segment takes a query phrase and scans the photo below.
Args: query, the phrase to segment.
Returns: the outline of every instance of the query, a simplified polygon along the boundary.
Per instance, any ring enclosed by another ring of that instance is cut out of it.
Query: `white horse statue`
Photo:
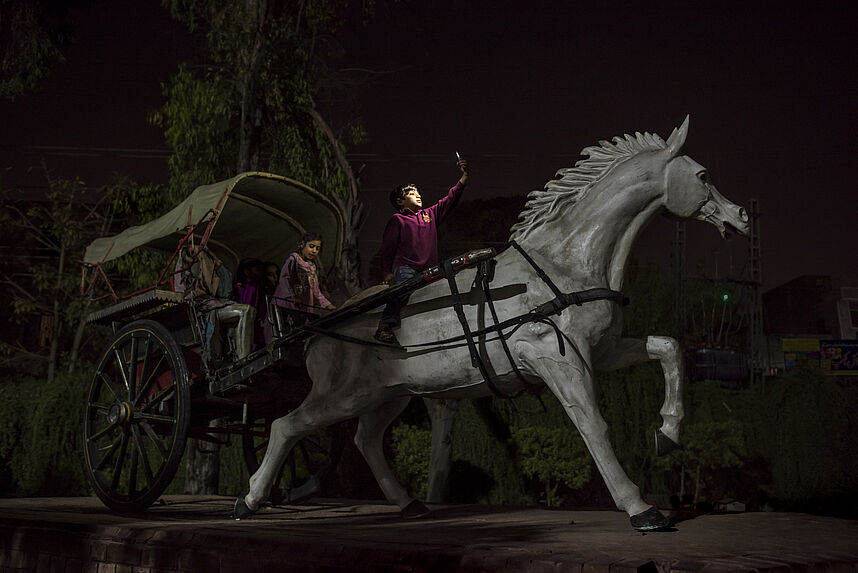
[[[745,209],[725,199],[709,181],[705,168],[681,153],[688,129],[688,118],[666,141],[654,134],[638,133],[584,149],[575,167],[561,170],[542,190],[532,192],[510,235],[564,293],[596,288],[622,289],[625,265],[636,237],[660,213],[709,222],[724,235],[729,229],[746,235],[749,221]],[[409,349],[411,345],[452,338],[463,333],[445,280],[415,291],[402,314],[402,328],[397,337],[404,348],[369,346],[323,336],[310,338],[306,350],[306,365],[314,386],[300,406],[272,424],[269,445],[259,470],[250,478],[249,494],[236,500],[234,515],[238,518],[249,516],[264,502],[289,451],[303,435],[350,418],[359,418],[355,441],[388,500],[401,508],[403,517],[418,517],[429,512],[425,505],[411,497],[396,479],[383,454],[383,433],[414,396],[443,399],[473,398],[491,395],[490,387],[472,363],[467,347],[461,342]],[[679,445],[683,378],[681,352],[675,339],[659,336],[637,339],[621,337],[621,306],[612,300],[599,300],[564,309],[554,320],[567,341],[565,356],[559,352],[558,332],[549,324],[534,322],[504,334],[514,367],[495,335],[478,341],[495,388],[510,394],[522,388],[524,382],[548,385],[580,432],[618,508],[627,512],[634,528],[643,532],[668,527],[668,519],[644,500],[617,460],[609,440],[606,423],[599,411],[593,371],[617,368],[653,359],[661,362],[665,378],[665,400],[660,412],[664,423],[657,432],[657,447],[663,450]],[[498,255],[491,295],[500,320],[522,315],[556,296],[517,249],[510,248]],[[471,328],[485,327],[485,297],[480,289],[472,289],[476,270],[461,271],[455,278]],[[370,341],[378,320],[376,313],[365,313],[335,327],[338,334]]]

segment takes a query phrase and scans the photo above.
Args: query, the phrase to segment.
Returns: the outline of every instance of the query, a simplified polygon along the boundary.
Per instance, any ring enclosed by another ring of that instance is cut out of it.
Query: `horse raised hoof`
[[[243,497],[238,497],[235,502],[233,513],[233,518],[237,520],[245,519],[250,517],[254,515],[256,511],[250,509],[245,502]]]
[[[655,442],[656,456],[662,456],[680,448],[681,446],[676,442],[667,436],[658,428],[655,432]]]
[[[420,500],[414,500],[401,510],[401,517],[405,519],[417,519],[425,517],[431,512]]]
[[[630,521],[633,528],[638,531],[645,532],[661,530],[669,527],[670,523],[669,519],[653,506],[643,512],[630,517]]]

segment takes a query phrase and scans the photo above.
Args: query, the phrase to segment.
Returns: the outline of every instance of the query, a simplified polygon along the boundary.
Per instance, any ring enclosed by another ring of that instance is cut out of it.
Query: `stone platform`
[[[234,499],[216,496],[168,496],[144,514],[130,517],[113,514],[94,498],[52,498],[0,499],[0,572],[91,573],[242,573],[287,571],[330,572],[360,571],[437,572],[460,571],[578,572],[761,571],[858,571],[858,521],[785,513],[748,513],[699,516],[678,521],[671,531],[639,534],[630,527],[626,514],[614,511],[578,511],[469,505],[434,506],[431,519],[402,521],[396,507],[378,502],[339,500],[315,500],[308,504],[264,509],[254,519],[238,521],[229,518]]]

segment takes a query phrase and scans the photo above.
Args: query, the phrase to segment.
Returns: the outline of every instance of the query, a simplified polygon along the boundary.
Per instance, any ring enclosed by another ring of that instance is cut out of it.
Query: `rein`
[[[526,313],[499,322],[489,286],[494,274],[495,259],[480,261],[475,278],[474,285],[479,281],[494,324],[472,332],[465,315],[461,298],[455,279],[455,271],[450,260],[445,260],[440,266],[441,276],[447,279],[454,302],[453,306],[463,330],[463,334],[445,339],[403,346],[402,349],[435,347],[464,341],[469,350],[472,366],[478,369],[484,381],[494,395],[504,398],[516,397],[505,394],[493,383],[487,367],[488,360],[482,357],[474,340],[493,334],[497,336],[482,342],[499,341],[515,374],[525,386],[529,385],[515,362],[506,340],[522,326],[529,323],[543,323],[553,328],[558,342],[558,349],[561,356],[565,356],[564,338],[581,359],[586,369],[591,370],[577,348],[550,317],[561,314],[570,305],[580,306],[585,303],[600,300],[610,300],[623,307],[628,301],[621,292],[606,288],[594,288],[575,292],[563,293],[551,279],[516,241],[512,240],[508,243],[516,249],[555,295],[553,299],[538,306]],[[357,338],[306,323],[301,329],[320,335],[360,345],[390,348],[392,345]]]

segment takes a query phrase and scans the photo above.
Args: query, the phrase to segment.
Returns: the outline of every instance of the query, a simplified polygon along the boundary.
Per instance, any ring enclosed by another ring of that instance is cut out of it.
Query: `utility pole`
[[[766,365],[764,348],[765,344],[763,329],[763,317],[761,297],[762,280],[761,245],[758,201],[753,197],[750,201],[750,227],[749,256],[750,280],[748,284],[750,305],[749,322],[749,355],[751,366],[751,385],[755,386],[762,379]]]

